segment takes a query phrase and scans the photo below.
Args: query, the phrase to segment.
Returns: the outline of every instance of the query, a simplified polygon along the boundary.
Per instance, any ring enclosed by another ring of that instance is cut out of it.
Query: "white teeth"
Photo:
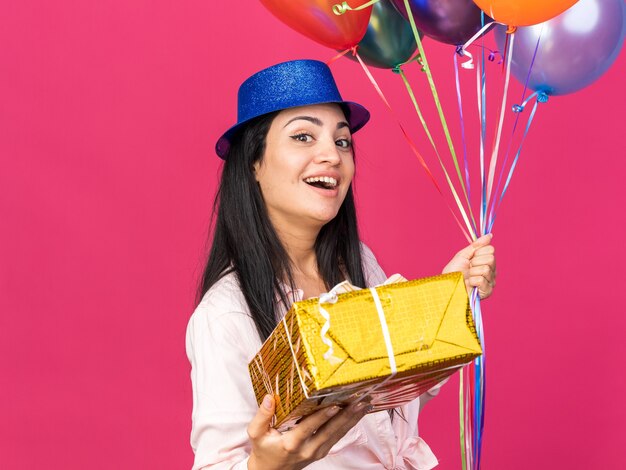
[[[304,181],[308,183],[323,182],[333,187],[337,186],[337,181],[335,178],[331,177],[312,177],[304,179],[306,180]]]

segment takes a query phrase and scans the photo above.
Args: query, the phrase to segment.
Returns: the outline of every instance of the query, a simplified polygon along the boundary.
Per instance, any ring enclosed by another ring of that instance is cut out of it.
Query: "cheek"
[[[345,178],[348,185],[351,183],[354,177],[355,171],[355,167],[354,160],[351,158],[345,162]]]
[[[264,166],[257,172],[256,177],[260,190],[264,200],[272,199],[279,188],[277,186],[278,181],[274,178],[274,174],[272,171],[268,171],[267,167]]]
[[[287,161],[276,161],[272,160],[260,168],[256,173],[256,178],[261,188],[262,192],[265,197],[270,197],[270,195],[278,195],[289,192],[299,181],[300,171]]]
[[[259,181],[260,188],[264,199],[273,199],[281,194],[281,186],[280,181],[272,177],[272,175],[268,175],[266,174],[263,179]]]

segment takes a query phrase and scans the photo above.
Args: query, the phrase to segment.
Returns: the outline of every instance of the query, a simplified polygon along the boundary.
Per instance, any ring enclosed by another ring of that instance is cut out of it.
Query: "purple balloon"
[[[527,79],[530,89],[543,91],[550,95],[560,95],[575,92],[589,85],[601,76],[617,58],[622,46],[626,29],[626,7],[623,0],[581,0],[569,9],[555,18],[540,24],[526,27],[519,27],[515,33],[512,57],[512,73],[523,85]],[[497,26],[495,34],[499,46],[503,51],[506,35],[504,28]],[[529,71],[540,33],[539,47],[529,76]]]
[[[456,45],[464,44],[468,40],[481,28],[481,9],[471,0],[408,0],[417,28],[427,36],[441,42]],[[404,0],[392,0],[394,5],[403,16],[408,19],[408,13],[406,9]],[[485,24],[492,19],[485,16]]]

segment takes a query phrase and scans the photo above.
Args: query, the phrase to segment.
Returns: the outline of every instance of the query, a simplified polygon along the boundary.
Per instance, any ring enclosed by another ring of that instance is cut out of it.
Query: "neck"
[[[315,242],[319,233],[320,228],[296,224],[290,224],[287,226],[284,224],[278,225],[274,224],[276,232],[288,255],[292,264],[295,275],[302,274],[306,276],[317,276],[317,262],[315,252]]]
[[[299,277],[302,273],[306,276],[317,276],[317,259],[315,255],[315,242],[319,234],[323,224],[315,223],[302,217],[295,219],[283,216],[282,214],[270,213],[270,220],[278,237],[289,257],[294,276]]]

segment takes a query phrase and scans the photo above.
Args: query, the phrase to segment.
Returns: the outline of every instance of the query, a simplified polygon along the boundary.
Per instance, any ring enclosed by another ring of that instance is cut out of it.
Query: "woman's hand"
[[[490,243],[492,238],[492,234],[488,234],[479,238],[471,244],[458,252],[444,268],[442,273],[446,273],[458,271],[462,272],[464,277],[466,286],[469,293],[473,287],[477,287],[481,299],[485,299],[491,295],[495,286],[496,275],[495,249]]]
[[[248,470],[271,470],[300,469],[325,456],[336,442],[348,432],[368,412],[369,403],[362,401],[344,409],[334,406],[320,410],[302,420],[292,429],[282,434],[270,426],[271,420],[274,414],[275,402],[271,395],[266,395],[256,415],[248,426],[248,434],[253,447],[248,463]]]

